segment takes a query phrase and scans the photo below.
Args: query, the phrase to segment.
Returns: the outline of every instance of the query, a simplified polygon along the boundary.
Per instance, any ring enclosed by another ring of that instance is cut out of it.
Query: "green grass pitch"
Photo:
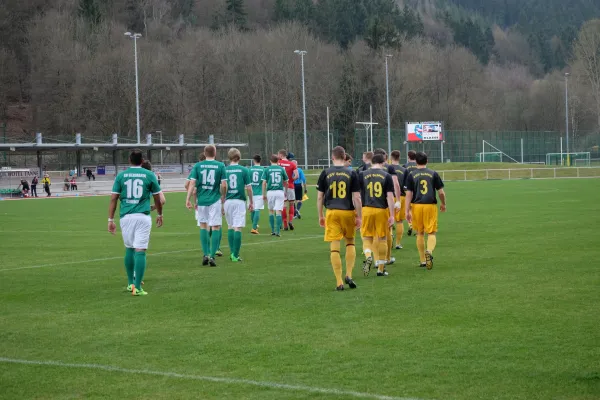
[[[359,289],[335,292],[328,250],[317,222],[313,188],[295,232],[284,232],[282,239],[268,237],[268,215],[263,212],[261,222],[263,235],[255,237],[246,232],[242,249],[243,263],[234,265],[222,258],[217,269],[201,268],[198,233],[192,213],[185,209],[183,193],[167,194],[164,228],[153,230],[145,284],[148,296],[136,299],[122,291],[127,283],[122,265],[123,246],[120,236],[112,237],[106,231],[108,197],[15,201],[0,201],[0,399],[345,399],[349,398],[451,400],[484,399],[600,399],[600,180],[582,180],[458,182],[447,183],[448,213],[441,215],[435,266],[431,272],[419,269],[414,237],[406,237],[387,278],[363,277],[358,262],[354,273]]]

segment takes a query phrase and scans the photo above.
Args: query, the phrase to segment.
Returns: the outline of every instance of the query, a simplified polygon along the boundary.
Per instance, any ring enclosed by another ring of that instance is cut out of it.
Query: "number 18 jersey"
[[[125,215],[134,214],[150,214],[150,199],[152,195],[160,193],[161,189],[154,173],[140,167],[131,167],[126,170],[118,174],[113,184],[112,193],[120,196],[120,216],[122,219]]]
[[[344,210],[354,210],[352,198],[352,193],[356,193],[360,191],[358,177],[355,171],[351,171],[342,166],[333,166],[322,172],[318,181],[318,191],[324,193],[324,204],[327,209]]]
[[[226,181],[226,176],[225,165],[221,162],[214,160],[205,160],[195,164],[190,173],[188,179],[194,181],[197,191],[197,206],[211,206],[220,200],[220,188],[222,181]]]

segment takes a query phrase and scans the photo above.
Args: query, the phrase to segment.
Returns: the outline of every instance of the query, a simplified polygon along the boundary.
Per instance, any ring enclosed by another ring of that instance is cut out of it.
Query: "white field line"
[[[34,269],[60,266],[77,264],[98,262],[123,259],[122,255],[117,257],[112,257],[73,261],[56,263],[22,267],[0,269],[0,272],[30,269]],[[299,238],[265,241],[244,244],[243,247],[286,242],[299,241],[324,237],[321,235],[313,235]],[[148,253],[148,256],[158,256],[172,254],[177,254],[190,252],[201,251],[197,248],[191,249],[169,251],[154,253]],[[222,248],[227,248],[229,245],[223,245]]]
[[[97,364],[85,364],[65,363],[58,361],[40,361],[16,359],[0,357],[0,363],[68,368],[98,370],[117,373],[128,374],[156,376],[188,380],[203,381],[228,384],[233,385],[242,385],[251,386],[288,391],[292,391],[358,398],[381,400],[424,400],[416,398],[387,396],[377,394],[335,389],[320,388],[311,386],[286,384],[264,381],[260,381],[244,379],[219,377],[182,374],[173,372],[131,369]]]

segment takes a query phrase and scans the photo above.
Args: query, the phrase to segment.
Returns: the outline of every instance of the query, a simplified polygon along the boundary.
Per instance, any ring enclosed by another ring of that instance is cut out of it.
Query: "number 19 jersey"
[[[317,182],[318,191],[324,193],[324,203],[326,208],[332,210],[354,210],[352,198],[352,193],[360,192],[358,177],[355,171],[351,171],[342,166],[333,166],[322,172]]]
[[[371,168],[360,173],[359,178],[363,203],[363,207],[369,207],[385,209],[388,208],[387,199],[387,193],[394,193],[394,185],[392,176],[382,169]]]
[[[154,173],[140,167],[131,167],[126,170],[118,174],[113,184],[112,193],[120,196],[120,216],[122,219],[125,215],[134,214],[150,214],[150,196],[162,192]]]
[[[190,173],[188,179],[194,181],[197,189],[197,206],[211,206],[220,200],[220,190],[221,182],[226,180],[226,174],[225,165],[221,162],[214,160],[205,160],[195,164]]]

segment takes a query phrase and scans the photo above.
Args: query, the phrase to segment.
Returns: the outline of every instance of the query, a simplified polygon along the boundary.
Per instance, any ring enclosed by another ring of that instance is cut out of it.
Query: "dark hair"
[[[345,159],[346,154],[345,149],[341,146],[336,146],[332,151],[332,157],[337,160],[344,161]]]
[[[146,160],[144,160],[141,165],[141,167],[147,170],[151,171],[152,169],[152,165],[150,161]]]
[[[408,152],[408,159],[411,160],[415,160],[416,152],[412,150],[411,150],[409,151]]]
[[[213,158],[216,157],[216,147],[213,145],[209,145],[204,148],[204,153],[207,158],[209,157]]]
[[[401,155],[400,151],[396,150],[395,150],[391,152],[391,159],[395,161],[399,161],[401,156]]]
[[[201,153],[199,157],[199,161],[205,161],[206,159],[206,155],[203,153]]]
[[[261,156],[257,154],[253,156],[253,160],[258,163],[260,164],[262,160]]]
[[[351,155],[347,153],[345,155],[345,161],[350,161],[351,163],[353,159]]]
[[[374,155],[372,160],[372,164],[384,164],[385,162],[385,158],[383,154],[379,154],[379,153]]]
[[[277,155],[274,154],[270,156],[270,162],[273,163],[278,163],[279,161],[279,159]]]
[[[143,160],[143,155],[142,151],[138,149],[134,149],[130,154],[129,159],[132,165],[136,166],[140,166],[142,164]]]
[[[384,156],[384,159],[387,154],[387,153],[384,149],[380,148],[378,148],[373,151],[374,155],[380,154]]]
[[[415,156],[416,161],[417,165],[426,165],[428,161],[428,159],[427,154],[423,152],[417,152]]]

